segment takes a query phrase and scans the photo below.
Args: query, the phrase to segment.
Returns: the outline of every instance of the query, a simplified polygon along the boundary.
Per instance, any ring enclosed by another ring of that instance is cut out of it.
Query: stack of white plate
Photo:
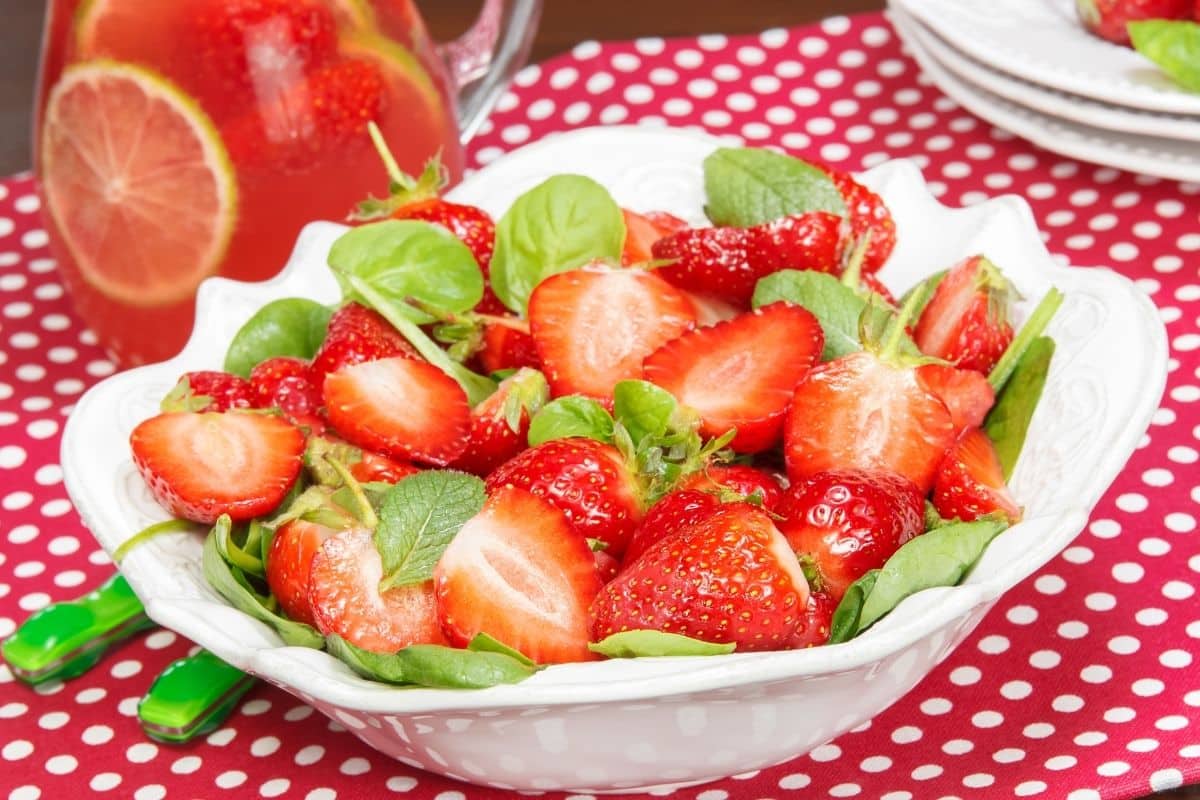
[[[1077,21],[1073,0],[889,0],[893,23],[923,70],[946,94],[973,113],[1044,148],[1071,157],[1151,175],[1200,182],[1200,95],[1178,88],[1151,63],[1137,53],[1088,34]]]

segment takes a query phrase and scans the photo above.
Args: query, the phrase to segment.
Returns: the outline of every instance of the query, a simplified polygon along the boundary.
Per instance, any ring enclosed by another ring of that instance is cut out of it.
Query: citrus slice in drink
[[[41,171],[47,209],[84,281],[108,297],[136,306],[159,306],[187,299],[204,278],[215,273],[223,258],[236,223],[237,189],[234,172],[215,127],[197,104],[166,79],[139,67],[99,59],[68,68],[49,96],[41,139]]]
[[[382,69],[388,84],[396,92],[403,95],[402,101],[417,100],[424,108],[409,108],[410,112],[424,111],[440,115],[444,114],[444,104],[441,95],[426,69],[408,48],[396,41],[380,35],[367,32],[349,32],[339,38],[339,48],[344,55],[355,58],[362,58],[374,63]]]

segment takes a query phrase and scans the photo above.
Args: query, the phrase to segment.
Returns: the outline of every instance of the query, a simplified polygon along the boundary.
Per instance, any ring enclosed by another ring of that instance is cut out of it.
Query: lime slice
[[[443,109],[442,97],[425,68],[410,50],[401,44],[384,36],[367,32],[349,32],[340,37],[339,48],[344,55],[370,60],[379,65],[383,71],[389,85],[396,90],[408,85],[428,107],[428,111],[440,114]]]
[[[139,67],[99,59],[68,68],[49,95],[41,138],[42,178],[48,210],[84,280],[107,296],[137,306],[158,306],[186,299],[204,278],[217,272],[236,224],[237,191],[235,174],[216,129],[197,103],[160,75]]]
[[[376,23],[374,11],[366,0],[330,0],[329,6],[341,28],[349,28],[364,31],[374,30]]]

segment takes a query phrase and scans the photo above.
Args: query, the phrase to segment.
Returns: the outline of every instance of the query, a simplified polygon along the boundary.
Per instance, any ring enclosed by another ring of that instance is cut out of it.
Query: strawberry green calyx
[[[540,371],[528,367],[520,369],[507,379],[509,390],[500,409],[506,425],[515,433],[520,433],[523,413],[530,419],[548,402],[550,394],[549,386],[544,376]]]
[[[160,404],[160,412],[195,412],[202,411],[210,407],[214,399],[211,395],[195,394],[187,377],[181,378],[163,398]]]
[[[988,381],[997,394],[1003,389],[1020,359],[1035,339],[1042,335],[1047,326],[1063,303],[1064,295],[1055,287],[1051,287],[1032,313],[988,375]]]
[[[914,344],[907,331],[920,309],[927,303],[930,290],[929,285],[919,284],[906,298],[898,313],[889,307],[877,295],[871,298],[862,312],[859,324],[859,335],[864,349],[872,353],[882,361],[898,368],[916,367],[928,364],[943,364],[943,360],[923,354]]]
[[[976,286],[987,294],[988,302],[988,317],[997,324],[1007,323],[1012,300],[1021,298],[1015,286],[1006,278],[998,267],[983,255],[978,256],[979,264]]]
[[[427,161],[420,176],[414,178],[403,171],[392,154],[377,125],[373,121],[368,123],[368,132],[389,177],[388,198],[378,198],[371,196],[358,204],[356,211],[349,217],[357,222],[389,217],[394,212],[403,207],[438,198],[441,191],[449,182],[446,169],[440,160],[440,154],[436,154]]]
[[[861,285],[862,269],[865,258],[869,250],[871,241],[871,231],[868,230],[856,243],[849,256],[841,277],[841,283],[862,296],[863,290]]]

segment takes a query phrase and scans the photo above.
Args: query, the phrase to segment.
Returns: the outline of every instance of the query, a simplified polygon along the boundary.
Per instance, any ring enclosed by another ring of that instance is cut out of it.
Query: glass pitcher
[[[364,129],[375,120],[403,170],[415,175],[437,153],[452,183],[463,169],[462,144],[477,128],[509,79],[527,57],[541,7],[541,0],[486,0],[474,26],[454,43],[433,44],[412,0],[49,0],[35,113],[34,164],[50,243],[77,311],[122,366],[165,359],[180,349],[192,327],[194,294],[201,280],[215,274],[248,281],[267,279],[283,266],[301,226],[314,219],[342,220],[358,200],[387,187],[383,168]]]

